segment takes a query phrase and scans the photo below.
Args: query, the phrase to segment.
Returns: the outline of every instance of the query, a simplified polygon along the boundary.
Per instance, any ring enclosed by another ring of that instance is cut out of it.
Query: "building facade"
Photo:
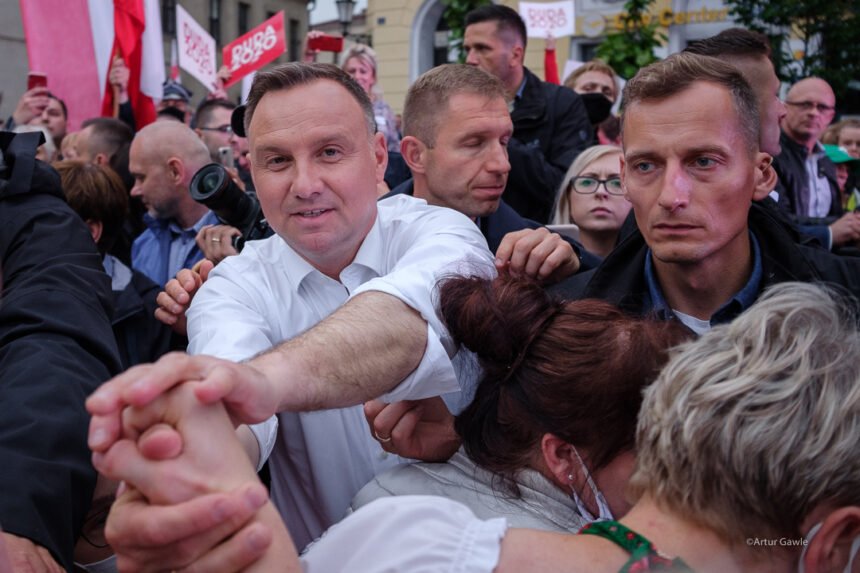
[[[456,59],[456,54],[448,54],[448,31],[442,16],[445,8],[443,0],[368,0],[366,24],[379,58],[379,70],[378,77],[387,101],[395,111],[401,111],[408,86],[422,73],[439,64]],[[668,43],[660,57],[682,50],[690,41],[707,37],[732,26],[726,5],[719,0],[656,0],[651,16],[658,19],[668,37]],[[576,17],[575,36],[557,39],[556,53],[560,72],[568,60],[586,61],[594,57],[594,50],[618,22],[623,9],[624,0],[574,0]],[[542,78],[544,68],[544,40],[530,37],[526,57],[526,65]],[[502,3],[516,9],[519,3],[512,0],[503,0]]]

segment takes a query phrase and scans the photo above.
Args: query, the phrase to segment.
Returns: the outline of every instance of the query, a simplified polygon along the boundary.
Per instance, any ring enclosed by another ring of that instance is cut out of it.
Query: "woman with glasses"
[[[631,208],[631,204],[624,198],[620,177],[620,158],[622,151],[618,146],[597,145],[586,149],[574,160],[561,184],[552,221],[553,225],[577,224],[579,231],[579,239],[585,249],[603,258],[614,248],[619,231]]]

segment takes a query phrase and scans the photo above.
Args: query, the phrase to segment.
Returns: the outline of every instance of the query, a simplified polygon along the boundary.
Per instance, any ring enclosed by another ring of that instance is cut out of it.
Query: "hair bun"
[[[555,304],[542,287],[535,281],[504,275],[491,280],[475,277],[447,279],[440,288],[440,304],[442,316],[452,336],[471,351],[476,353],[487,373],[507,368],[514,362],[528,342],[534,338],[537,329],[543,328],[544,317],[555,308]]]

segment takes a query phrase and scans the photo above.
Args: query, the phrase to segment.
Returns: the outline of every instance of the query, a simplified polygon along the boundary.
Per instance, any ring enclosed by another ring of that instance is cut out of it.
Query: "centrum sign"
[[[666,27],[674,25],[682,25],[698,23],[720,22],[728,20],[728,8],[720,9],[708,9],[703,6],[700,10],[684,12],[674,12],[670,9],[665,9],[657,13],[647,13],[643,15],[644,24],[650,24],[655,18],[659,25]],[[621,12],[611,16],[607,16],[610,26],[620,30],[624,27],[623,18],[627,13]]]

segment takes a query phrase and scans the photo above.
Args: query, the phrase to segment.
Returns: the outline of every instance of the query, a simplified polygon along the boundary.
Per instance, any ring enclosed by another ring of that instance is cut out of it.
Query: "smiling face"
[[[371,94],[371,91],[376,82],[375,72],[372,66],[362,58],[358,57],[351,57],[345,64],[343,68],[365,91],[367,94]]]
[[[621,227],[631,208],[630,202],[622,195],[615,195],[608,193],[604,184],[600,184],[595,192],[590,194],[582,194],[575,191],[571,185],[568,190],[568,196],[572,222],[578,225],[582,232],[595,232],[618,231]],[[620,177],[620,148],[618,153],[609,153],[593,161],[579,173],[577,177],[586,177],[602,180]]]
[[[382,181],[387,161],[384,135],[370,136],[364,114],[358,103],[346,89],[334,81],[322,79],[296,87],[268,92],[256,106],[249,128],[252,175],[262,208],[270,225],[296,252],[324,274],[336,278],[344,267],[350,264],[376,218],[377,183]]]
[[[472,218],[489,215],[497,210],[510,170],[507,153],[507,144],[512,134],[513,127],[505,100],[501,97],[491,98],[472,93],[458,93],[450,98],[446,112],[438,120],[434,145],[430,148],[423,143],[419,144],[418,170],[417,179],[424,179],[421,183],[416,182],[416,195],[426,199],[430,204],[450,207]]]
[[[637,224],[653,254],[655,264],[709,265],[713,268],[732,268],[749,260],[747,217],[752,199],[762,199],[769,191],[764,173],[770,161],[768,154],[749,151],[729,91],[713,83],[697,82],[684,91],[664,99],[635,102],[626,110],[623,127],[624,154],[621,173],[627,197],[632,204]]]

